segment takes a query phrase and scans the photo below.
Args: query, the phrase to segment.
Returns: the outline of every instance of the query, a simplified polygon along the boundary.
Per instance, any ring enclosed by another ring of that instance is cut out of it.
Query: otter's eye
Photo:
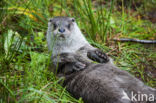
[[[57,28],[57,24],[54,23],[53,26],[55,30]]]
[[[54,20],[50,19],[49,22],[52,22]]]
[[[72,22],[75,22],[75,20],[76,19],[72,18]]]

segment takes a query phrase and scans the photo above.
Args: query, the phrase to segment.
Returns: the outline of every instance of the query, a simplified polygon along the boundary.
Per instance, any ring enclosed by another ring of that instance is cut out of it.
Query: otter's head
[[[72,33],[72,31],[74,27],[75,19],[74,18],[66,17],[53,17],[55,18],[51,18],[49,21],[50,26],[51,24],[52,30],[52,35],[55,37],[57,37],[57,39],[65,39],[69,37]]]

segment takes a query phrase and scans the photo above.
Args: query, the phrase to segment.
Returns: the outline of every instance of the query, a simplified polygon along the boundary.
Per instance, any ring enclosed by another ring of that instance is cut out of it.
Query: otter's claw
[[[98,50],[91,51],[90,50],[87,54],[88,57],[94,61],[101,63],[107,63],[109,61],[109,57],[107,56],[108,55],[103,52],[97,49]]]
[[[80,62],[76,62],[73,66],[73,70],[76,71],[80,71],[84,69],[85,69],[86,66],[87,65]]]

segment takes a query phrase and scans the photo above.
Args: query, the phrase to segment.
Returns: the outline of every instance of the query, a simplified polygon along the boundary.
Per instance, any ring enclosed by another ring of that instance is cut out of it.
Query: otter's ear
[[[71,18],[72,22],[75,22],[75,18]]]
[[[49,22],[53,22],[53,18],[51,18],[47,21]]]

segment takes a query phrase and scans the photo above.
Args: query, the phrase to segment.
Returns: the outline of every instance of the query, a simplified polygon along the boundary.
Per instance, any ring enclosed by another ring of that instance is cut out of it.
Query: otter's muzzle
[[[63,28],[59,28],[59,30],[58,30],[60,33],[64,33],[65,31],[65,29]]]

